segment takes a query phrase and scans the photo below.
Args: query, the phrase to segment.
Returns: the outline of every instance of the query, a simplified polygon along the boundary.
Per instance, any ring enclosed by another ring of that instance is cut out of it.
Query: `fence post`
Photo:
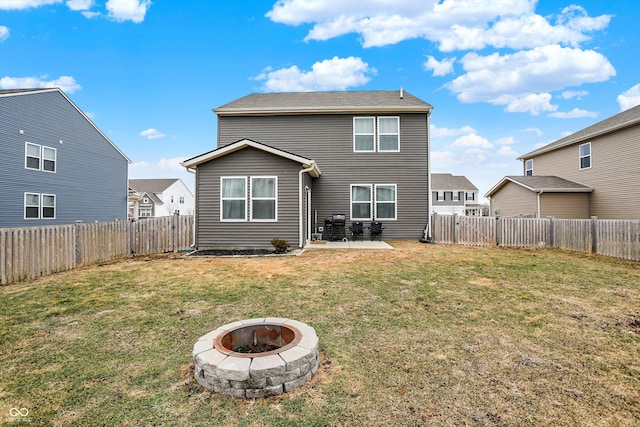
[[[179,211],[175,210],[172,220],[173,240],[173,253],[178,252],[179,246],[180,231],[179,228]]]
[[[503,219],[497,216],[495,218],[495,228],[496,242],[496,246],[500,246],[501,244],[502,221],[502,220]]]
[[[431,229],[432,233],[431,236],[433,240],[433,242],[436,242],[436,238],[437,224],[436,226],[437,218],[437,214],[435,211],[432,215],[431,224]]]
[[[597,223],[598,217],[596,216],[592,216],[591,219],[591,227],[592,243],[592,247],[591,252],[593,253],[597,253],[598,251],[598,241],[597,237],[598,225],[598,221]]]
[[[135,255],[136,253],[136,232],[137,228],[135,225],[136,220],[137,219],[133,218],[129,220],[129,233],[130,251],[130,255]]]
[[[82,229],[81,225],[83,220],[76,220],[75,223],[75,267],[78,267],[82,265],[82,245],[83,241],[82,237]]]
[[[458,214],[453,213],[455,214],[453,216],[453,220],[452,229],[453,227],[452,234],[452,238],[453,244],[458,244],[457,233]]]
[[[552,216],[548,216],[550,217],[547,217],[549,221],[549,235],[547,239],[548,244],[546,245],[549,247],[555,247],[555,226],[554,217]]]

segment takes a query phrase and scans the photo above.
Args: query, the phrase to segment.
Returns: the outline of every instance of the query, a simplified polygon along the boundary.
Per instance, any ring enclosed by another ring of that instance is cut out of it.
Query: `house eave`
[[[364,113],[376,113],[380,112],[389,113],[423,113],[427,114],[431,112],[432,107],[409,106],[349,106],[337,107],[314,107],[292,108],[218,108],[211,110],[219,116],[255,116],[278,115],[302,115],[325,114],[341,114]]]

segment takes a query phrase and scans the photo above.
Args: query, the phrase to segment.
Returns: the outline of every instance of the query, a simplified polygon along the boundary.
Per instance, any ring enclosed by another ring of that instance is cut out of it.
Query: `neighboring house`
[[[545,189],[546,183],[528,185],[533,189],[541,190],[542,200],[546,192],[555,192],[554,208],[531,210],[530,206],[525,214],[535,213],[539,216],[553,216],[559,218],[588,218],[593,215],[603,219],[640,219],[640,187],[637,182],[640,159],[640,106],[636,106],[518,158],[523,161],[523,175],[531,177],[555,177],[564,181]],[[495,215],[495,209],[499,209],[501,215],[522,209],[515,206],[521,203],[521,198],[510,202],[504,191],[511,191],[515,183],[503,180],[485,195],[491,200],[491,212]],[[584,199],[588,199],[588,210],[584,209]],[[553,191],[554,187],[565,187]]]
[[[589,219],[589,200],[592,188],[554,176],[508,176],[503,179],[486,194],[490,199],[490,209],[491,215],[507,217],[512,216],[522,216],[540,218],[551,216],[560,219]]]
[[[0,90],[0,217],[0,227],[15,227],[69,224],[79,221],[88,222],[121,220],[127,218],[127,179],[129,160],[117,146],[58,88],[45,89],[30,89]]]
[[[439,214],[450,215],[456,214],[463,216],[483,216],[484,206],[479,203],[478,189],[464,176],[455,176],[451,174],[443,173],[431,173],[431,179],[432,201],[432,212]]]
[[[134,218],[159,217],[172,215],[176,213],[183,215],[193,215],[194,211],[195,199],[192,193],[180,179],[172,178],[174,179],[133,179],[129,180],[129,187],[133,192],[135,196],[130,198],[129,209],[129,217]]]
[[[395,91],[321,92],[252,94],[213,110],[218,115],[218,148],[184,161],[182,165],[196,172],[196,245],[199,249],[226,248],[269,247],[274,236],[288,241],[292,247],[304,247],[311,239],[311,235],[324,225],[324,219],[336,215],[345,215],[347,231],[352,222],[363,222],[365,229],[374,221],[382,222],[384,239],[420,239],[423,235],[429,212],[428,128],[431,105],[401,90]]]

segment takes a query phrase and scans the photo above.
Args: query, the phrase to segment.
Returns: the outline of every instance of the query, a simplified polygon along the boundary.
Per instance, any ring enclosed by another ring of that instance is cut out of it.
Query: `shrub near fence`
[[[35,278],[66,270],[134,255],[141,255],[186,250],[192,245],[194,221],[193,216],[174,216],[169,217],[151,218],[138,221],[120,221],[105,223],[78,223],[70,225],[0,229],[0,279],[2,284]]]
[[[576,219],[533,218],[507,217],[503,218],[485,217],[471,217],[452,215],[440,215],[434,214],[431,218],[432,236],[437,243],[472,245],[496,245],[504,247],[552,247],[588,253],[595,253],[608,256],[633,260],[640,260],[640,220],[601,220],[596,218],[580,220]]]

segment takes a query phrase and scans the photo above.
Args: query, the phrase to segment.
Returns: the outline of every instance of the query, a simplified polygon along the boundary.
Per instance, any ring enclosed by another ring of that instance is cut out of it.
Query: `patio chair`
[[[384,229],[381,222],[372,222],[370,227],[368,227],[370,231],[370,237],[371,241],[377,239],[381,242],[381,236]]]
[[[351,232],[352,236],[352,239],[355,241],[358,237],[362,241],[363,241],[363,237],[364,231],[363,232],[364,227],[362,222],[353,222],[351,226],[349,228]]]

